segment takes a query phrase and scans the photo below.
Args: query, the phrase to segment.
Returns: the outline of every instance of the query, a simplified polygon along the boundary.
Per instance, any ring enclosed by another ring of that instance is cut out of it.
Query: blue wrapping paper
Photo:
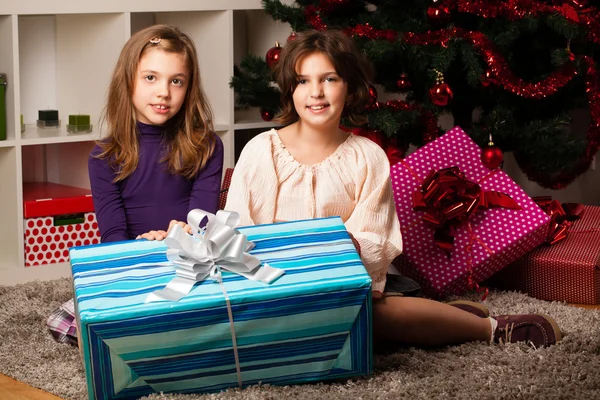
[[[175,267],[166,259],[166,245],[161,241],[128,241],[118,243],[72,248],[70,254],[74,283],[77,319],[90,399],[133,399],[155,392],[214,392],[238,385],[230,324],[224,295],[218,283],[209,280],[198,283],[189,294],[177,302],[167,301],[144,303],[148,294],[165,286],[174,276]],[[244,386],[260,383],[279,385],[335,379],[366,374],[372,372],[371,305],[371,281],[340,218],[336,217],[239,228],[256,246],[250,253],[274,267],[285,269],[285,274],[269,285],[224,272],[223,279],[231,304],[240,363],[241,377]]]

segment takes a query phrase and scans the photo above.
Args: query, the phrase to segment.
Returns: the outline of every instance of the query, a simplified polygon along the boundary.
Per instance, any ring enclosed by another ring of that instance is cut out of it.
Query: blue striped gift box
[[[78,323],[90,399],[133,399],[155,392],[213,392],[239,385],[226,303],[220,285],[213,281],[200,282],[186,297],[177,302],[144,303],[148,294],[165,286],[174,276],[174,266],[167,261],[164,242],[129,241],[116,243],[72,248],[70,252]],[[349,377],[370,373],[372,369],[371,316],[371,281],[339,217],[238,228],[257,246],[250,252],[274,267],[285,269],[285,274],[269,286],[224,272],[223,280],[231,302],[243,386],[261,383],[280,385]]]

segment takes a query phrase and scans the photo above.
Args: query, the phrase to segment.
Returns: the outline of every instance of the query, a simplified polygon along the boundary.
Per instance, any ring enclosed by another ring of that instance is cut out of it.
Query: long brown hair
[[[215,141],[212,122],[213,118],[212,111],[202,88],[196,49],[192,40],[177,28],[165,25],[155,25],[137,32],[124,45],[114,70],[108,92],[107,101],[101,121],[107,125],[108,136],[98,143],[104,149],[98,158],[107,158],[111,166],[116,169],[115,182],[121,181],[133,173],[138,166],[139,156],[139,137],[132,100],[139,61],[147,49],[154,48],[167,52],[184,55],[190,76],[185,99],[179,112],[165,124],[165,138],[169,151],[161,162],[167,162],[170,171],[191,179],[204,167],[214,151]]]
[[[337,73],[347,84],[347,95],[344,114],[353,124],[360,125],[366,122],[367,105],[370,99],[369,94],[369,88],[373,75],[373,68],[366,58],[359,53],[351,39],[342,32],[337,30],[324,31],[308,30],[297,34],[296,39],[287,43],[282,50],[279,61],[276,66],[275,71],[277,83],[281,91],[282,115],[276,119],[284,126],[297,121],[299,117],[294,106],[293,94],[298,84],[297,64],[304,57],[315,52],[324,54],[333,65]]]

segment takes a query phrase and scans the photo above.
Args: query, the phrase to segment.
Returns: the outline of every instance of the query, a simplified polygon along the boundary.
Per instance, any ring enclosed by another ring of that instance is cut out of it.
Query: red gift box
[[[403,254],[394,262],[400,272],[420,283],[425,293],[433,297],[440,298],[453,294],[462,294],[544,242],[548,230],[549,216],[502,170],[489,170],[480,162],[481,149],[457,126],[444,135],[419,149],[391,168],[391,178],[397,212],[403,235]],[[456,166],[469,182],[478,184],[484,193],[495,192],[508,195],[521,209],[497,208],[479,209],[457,228],[449,257],[439,244],[440,240],[435,240],[436,228],[422,219],[424,215],[431,221],[430,215],[413,207],[416,193],[427,185],[426,178],[432,170],[437,171]]]
[[[100,243],[100,237],[90,190],[71,186],[45,182],[37,183],[23,183],[25,255],[25,266],[31,266],[69,261],[69,247]]]
[[[567,238],[553,245],[543,245],[532,251],[492,277],[487,283],[492,286],[506,290],[514,290],[524,292],[533,297],[544,300],[555,301],[562,301],[578,304],[600,304],[600,207],[594,206],[585,206],[584,211],[581,218],[573,222],[567,233]]]

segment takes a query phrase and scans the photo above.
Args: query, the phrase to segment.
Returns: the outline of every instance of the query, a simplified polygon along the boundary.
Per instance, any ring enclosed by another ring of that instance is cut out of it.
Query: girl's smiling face
[[[319,52],[314,52],[303,57],[297,62],[296,70],[298,77],[298,83],[293,95],[294,106],[301,123],[320,129],[324,128],[337,129],[344,109],[347,93],[347,84],[337,73],[327,56]]]
[[[132,100],[137,121],[152,125],[163,125],[179,111],[185,100],[189,78],[189,73],[184,55],[176,53],[172,53],[157,49],[151,49],[144,53],[139,62],[135,80]]]

